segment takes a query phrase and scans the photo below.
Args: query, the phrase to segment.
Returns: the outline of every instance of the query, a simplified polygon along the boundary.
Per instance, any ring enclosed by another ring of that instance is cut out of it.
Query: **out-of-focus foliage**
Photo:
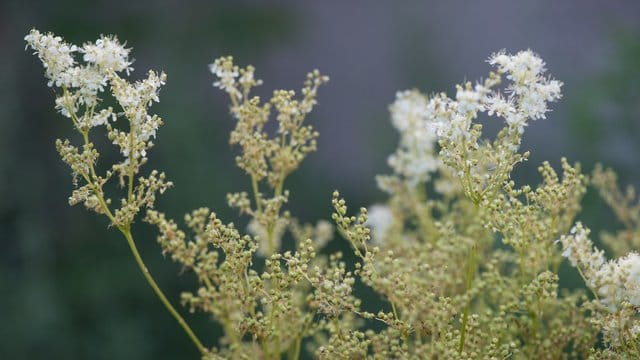
[[[612,38],[613,60],[605,65],[602,73],[581,80],[581,91],[573,98],[571,120],[572,141],[578,148],[576,152],[585,159],[597,161],[598,157],[612,166],[624,169],[623,173],[637,177],[640,172],[633,164],[637,164],[637,157],[640,152],[640,143],[636,140],[640,130],[640,79],[640,37],[631,30],[618,30]]]

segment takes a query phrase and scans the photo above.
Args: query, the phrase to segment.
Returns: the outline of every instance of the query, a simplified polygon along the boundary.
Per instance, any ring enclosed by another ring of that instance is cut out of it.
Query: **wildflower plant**
[[[317,132],[305,120],[317,103],[318,90],[329,79],[315,70],[307,75],[301,91],[276,90],[266,102],[251,93],[261,83],[252,66],[238,67],[231,57],[221,57],[209,65],[216,82],[212,84],[230,96],[230,114],[235,123],[229,142],[240,150],[235,162],[245,173],[251,188],[227,195],[227,201],[249,224],[242,230],[205,207],[186,214],[182,226],[154,208],[155,198],[172,186],[163,172],[143,170],[163,119],[149,111],[167,77],[152,71],[141,81],[131,82],[124,77],[132,71],[128,48],[111,35],[77,47],[54,35],[32,30],[24,39],[44,64],[48,85],[56,90],[55,107],[80,136],[77,141],[57,140],[57,150],[71,169],[74,187],[68,203],[81,204],[99,214],[124,236],[140,269],[157,296],[193,342],[203,359],[298,359],[303,353],[325,359],[503,359],[640,358],[640,256],[637,251],[640,235],[640,209],[633,189],[619,190],[615,173],[598,166],[589,177],[563,157],[559,173],[546,161],[539,168],[542,181],[536,186],[515,184],[510,175],[516,165],[527,160],[530,152],[520,150],[525,127],[548,116],[549,104],[560,99],[562,83],[546,75],[545,62],[529,50],[512,55],[501,51],[488,58],[493,70],[483,82],[458,84],[453,99],[443,92],[427,96],[417,90],[399,92],[390,108],[392,124],[400,134],[398,149],[387,159],[393,173],[376,177],[380,189],[388,193],[388,201],[352,211],[337,191],[331,197],[333,225],[324,219],[314,224],[303,223],[285,208],[291,196],[285,180],[316,147]],[[218,344],[204,344],[158,287],[137,250],[133,226],[138,218],[158,228],[161,251],[198,278],[198,287],[180,296],[187,311],[209,314],[225,331]],[[583,195],[590,184],[596,187],[625,227],[621,232],[601,236],[615,258],[610,259],[592,243],[589,229],[577,220]],[[558,289],[558,269],[565,258],[585,281],[585,289]],[[121,154],[119,163],[99,164],[100,153],[91,139],[102,132]],[[329,253],[324,248],[337,231],[350,245],[357,262],[348,264],[342,253]],[[383,302],[379,309],[353,291],[359,282],[376,292]],[[482,122],[498,121],[502,127],[493,139],[483,136]],[[285,252],[281,243],[289,236],[295,247]],[[118,108],[103,106],[111,100]]]

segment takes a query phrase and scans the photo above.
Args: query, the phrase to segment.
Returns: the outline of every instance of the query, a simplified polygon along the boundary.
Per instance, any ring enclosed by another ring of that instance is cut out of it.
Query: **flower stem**
[[[475,270],[475,261],[476,245],[474,244],[471,248],[469,254],[467,274],[466,283],[466,292],[468,293],[471,288]],[[471,300],[469,299],[464,309],[462,321],[461,333],[459,347],[458,351],[459,353],[463,351],[465,341],[466,329],[470,307]]]
[[[178,322],[198,349],[202,355],[206,355],[207,351],[193,331],[182,317],[170,303],[153,278],[143,261],[138,251],[133,238],[129,229],[121,230],[127,241],[138,266],[151,287],[167,309]]]
[[[253,174],[251,177],[252,184],[252,188],[255,200],[256,205],[256,209],[259,214],[262,210],[262,206],[260,198],[259,188],[257,179]]]

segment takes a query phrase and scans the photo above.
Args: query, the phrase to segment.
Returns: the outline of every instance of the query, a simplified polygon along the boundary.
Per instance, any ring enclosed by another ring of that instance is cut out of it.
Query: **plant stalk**
[[[471,288],[475,271],[475,260],[476,246],[475,244],[471,247],[469,255],[466,283],[466,293],[468,293]],[[458,352],[461,353],[464,347],[468,318],[470,307],[471,301],[470,298],[465,306],[463,314],[461,332],[459,347]]]
[[[206,355],[207,351],[193,331],[182,317],[171,304],[159,287],[150,273],[142,259],[138,251],[133,238],[129,229],[124,229],[122,232],[126,239],[137,264],[147,281],[166,308],[177,321],[198,349],[202,355]]]

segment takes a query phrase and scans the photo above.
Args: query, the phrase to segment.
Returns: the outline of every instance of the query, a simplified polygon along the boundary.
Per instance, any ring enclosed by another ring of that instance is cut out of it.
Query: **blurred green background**
[[[226,139],[232,126],[225,95],[210,86],[213,79],[206,66],[217,56],[233,54],[239,64],[254,64],[265,84],[258,92],[265,97],[275,88],[299,89],[306,72],[317,67],[333,79],[319,94],[320,105],[310,118],[321,133],[319,149],[289,181],[292,212],[306,222],[329,217],[331,191],[338,188],[355,207],[385,199],[375,186],[373,175],[387,172],[386,159],[398,140],[388,121],[387,107],[396,91],[414,87],[428,93],[445,90],[451,94],[455,83],[485,76],[489,68],[484,61],[492,51],[532,48],[546,60],[552,75],[564,82],[564,97],[545,121],[534,122],[527,130],[523,147],[533,150],[531,160],[516,173],[522,181],[537,183],[536,165],[547,158],[556,167],[562,155],[583,163],[588,171],[598,159],[618,170],[624,183],[639,184],[640,88],[640,3],[636,1],[429,1],[383,2],[357,1],[108,1],[0,1],[0,6],[0,287],[0,359],[177,359],[198,357],[191,344],[157,300],[138,271],[124,240],[101,219],[79,207],[67,207],[67,199],[72,187],[68,170],[55,153],[54,139],[71,135],[71,126],[53,111],[53,91],[47,87],[40,61],[24,48],[23,36],[33,27],[58,34],[75,44],[93,40],[100,34],[116,34],[133,49],[135,79],[151,68],[166,71],[169,78],[153,111],[165,118],[148,166],[166,171],[176,186],[159,200],[158,207],[177,219],[193,208],[208,205],[225,220],[244,222],[226,207],[225,193],[248,188],[248,182],[234,166],[233,153]],[[143,258],[175,304],[180,291],[192,287],[192,279],[160,254],[151,229],[142,223],[135,229]],[[596,230],[615,223],[593,191],[586,197],[583,219]],[[214,344],[219,330],[204,316],[186,315],[206,343]],[[570,275],[564,286],[573,286]]]

